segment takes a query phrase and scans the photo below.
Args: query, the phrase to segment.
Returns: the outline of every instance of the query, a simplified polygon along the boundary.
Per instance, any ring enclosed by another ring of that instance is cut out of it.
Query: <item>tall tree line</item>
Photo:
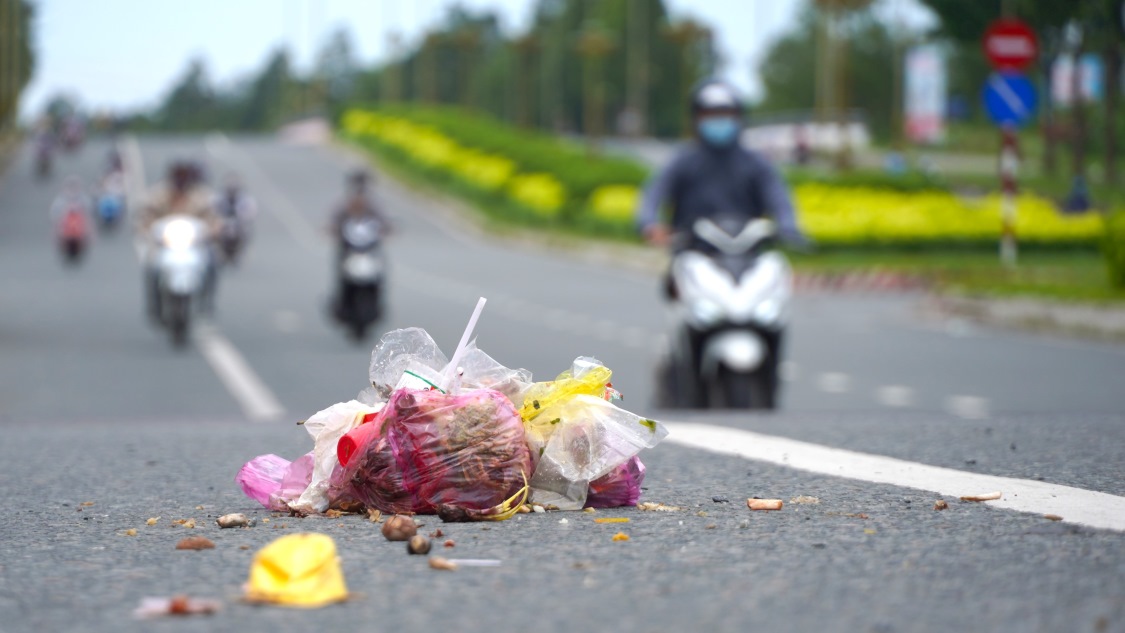
[[[33,17],[33,6],[26,0],[0,0],[0,135],[10,129],[16,123],[21,95],[31,78],[35,63],[31,32]]]

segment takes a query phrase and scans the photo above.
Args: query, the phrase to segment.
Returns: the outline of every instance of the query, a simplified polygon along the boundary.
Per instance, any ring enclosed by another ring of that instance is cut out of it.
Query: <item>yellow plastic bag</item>
[[[345,600],[348,595],[334,540],[327,535],[315,533],[299,533],[285,536],[275,540],[257,552],[252,563],[248,582],[245,589],[245,598],[252,602],[262,602],[295,607],[314,608]]]
[[[541,417],[540,413],[560,402],[579,395],[588,395],[600,398],[604,396],[612,375],[612,371],[594,358],[580,357],[575,360],[571,369],[563,372],[554,381],[533,383],[525,394],[520,413],[523,420],[529,446],[532,450],[534,459],[541,448],[545,446],[551,435],[557,422],[552,419]]]

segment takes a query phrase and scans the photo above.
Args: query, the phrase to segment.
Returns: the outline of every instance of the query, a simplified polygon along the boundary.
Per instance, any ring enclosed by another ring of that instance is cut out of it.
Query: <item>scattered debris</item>
[[[568,519],[564,518],[563,518],[559,520],[560,525],[561,524],[567,524],[569,523]]]
[[[595,523],[603,524],[610,523],[626,523],[630,522],[630,519],[625,517],[608,517],[604,518],[598,518],[594,519]]]
[[[220,528],[249,527],[251,524],[250,520],[243,514],[239,513],[233,513],[220,516],[216,521],[216,522]]]
[[[376,509],[368,509],[367,514],[369,521],[374,523],[378,523],[382,522],[382,515],[380,511]]]
[[[712,529],[716,529],[717,527],[717,525],[712,523],[705,526],[705,529],[711,530]]]
[[[200,536],[189,536],[179,541],[176,546],[176,550],[194,550],[215,549],[215,544],[210,539]]]
[[[140,604],[133,612],[134,618],[148,618],[168,616],[209,615],[217,612],[221,609],[222,603],[216,600],[191,598],[183,594],[169,598],[147,597],[142,599]]]
[[[583,509],[583,512],[591,514],[596,513],[596,509],[592,507],[587,507]]]
[[[413,555],[423,555],[428,554],[431,548],[431,540],[422,535],[415,535],[410,538],[407,545],[407,552]]]
[[[795,504],[807,504],[811,505],[820,503],[819,498],[813,496],[799,495],[801,496],[796,496],[790,499],[790,503]]]
[[[122,535],[129,536],[136,536],[137,532],[136,528],[131,528],[124,531]]]
[[[335,543],[331,537],[317,533],[301,533],[283,536],[270,543],[255,554],[245,588],[244,599],[249,602],[305,607],[318,607],[346,600],[348,595]]]
[[[342,517],[345,513],[343,511],[336,509],[329,509],[324,512],[324,515],[328,518],[334,519]]]
[[[433,569],[437,570],[454,571],[458,568],[457,564],[445,558],[435,556],[429,558],[429,566]]]
[[[96,504],[92,501],[85,501],[87,502],[82,502],[78,505],[81,507],[90,507]]]
[[[612,537],[612,541],[617,542],[626,541],[630,540],[630,536],[622,532],[618,532]]]
[[[520,506],[517,510],[517,513],[522,514],[527,514],[532,512],[531,508],[527,505],[525,504]]]
[[[194,518],[187,519],[179,519],[172,521],[172,524],[181,526],[185,528],[192,529],[196,527],[196,524]]]
[[[201,511],[205,509],[203,505],[198,505],[194,508],[197,510],[199,510]]]
[[[863,530],[866,535],[873,535],[877,533],[877,530],[869,528],[867,528]]]
[[[866,513],[848,513],[843,515],[844,516],[850,518],[854,518],[866,520],[870,518]]]
[[[1049,520],[1052,521],[1062,521],[1063,517],[1058,515],[1052,514],[1046,514],[1045,513],[1044,518]]]
[[[146,520],[146,525],[150,526],[155,525],[156,525],[160,518],[161,517],[153,517]]]
[[[933,510],[938,511],[947,509],[949,507],[947,501],[939,499],[935,501]]]
[[[385,538],[390,541],[407,541],[417,533],[417,526],[412,517],[401,515],[393,515],[387,519],[383,524],[382,533]]]
[[[660,503],[648,502],[643,502],[636,505],[639,510],[646,511],[675,512],[681,511],[683,509],[677,506],[671,506]]]
[[[715,503],[729,503],[729,498],[724,496],[713,496],[711,500]]]
[[[759,511],[774,511],[781,510],[783,506],[783,501],[780,499],[760,499],[752,498],[747,500],[747,505],[750,510]]]
[[[532,509],[535,513],[544,513],[545,511],[544,507],[540,505],[534,505],[533,504]]]
[[[1002,493],[998,491],[984,494],[963,496],[959,498],[963,501],[978,502],[1002,499]]]
[[[445,541],[444,540],[443,547],[448,548],[452,548],[456,546],[455,542],[451,539],[449,539]]]
[[[431,539],[432,538],[440,538],[444,536],[444,532],[439,528],[438,527],[435,531],[430,534]]]
[[[707,517],[708,515],[706,511],[697,511],[696,516],[703,518]]]

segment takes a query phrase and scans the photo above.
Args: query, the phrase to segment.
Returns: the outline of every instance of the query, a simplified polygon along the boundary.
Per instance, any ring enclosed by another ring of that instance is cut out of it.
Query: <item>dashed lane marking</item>
[[[877,402],[884,406],[894,408],[903,408],[913,406],[915,400],[914,395],[914,390],[910,387],[899,385],[884,385],[876,389],[875,396]]]
[[[271,391],[261,380],[234,346],[211,325],[200,323],[195,328],[194,337],[197,347],[250,419],[254,421],[266,421],[278,418],[286,412]]]
[[[665,423],[670,432],[667,441],[683,446],[785,466],[812,473],[929,491],[954,497],[999,491],[1003,494],[999,500],[983,502],[993,507],[1043,515],[1056,515],[1066,522],[1101,529],[1125,531],[1125,497],[1050,483],[966,472],[830,447],[736,429],[705,424]]]
[[[945,408],[948,413],[967,420],[981,420],[989,418],[989,400],[985,398],[977,396],[961,395],[946,397],[945,404]]]
[[[844,394],[851,390],[851,379],[849,375],[843,373],[833,372],[820,373],[817,382],[819,388],[826,393],[837,394]]]

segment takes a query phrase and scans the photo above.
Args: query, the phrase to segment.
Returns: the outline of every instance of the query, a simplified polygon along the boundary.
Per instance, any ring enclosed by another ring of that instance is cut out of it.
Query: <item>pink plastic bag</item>
[[[490,390],[469,391],[458,395],[447,395],[437,391],[418,391],[402,389],[391,395],[380,436],[368,438],[335,477],[330,495],[353,499],[384,512],[438,513],[444,520],[455,521],[485,519],[497,515],[496,509],[525,487],[531,473],[531,457],[526,444],[522,421],[511,402],[501,393]]]
[[[313,468],[313,454],[311,452],[292,462],[273,454],[259,456],[246,463],[236,476],[236,481],[246,495],[271,510],[288,511],[288,502],[299,497],[310,484]]]
[[[635,456],[602,477],[590,482],[585,507],[600,508],[610,508],[636,505],[640,498],[642,486],[646,470],[639,457]]]

